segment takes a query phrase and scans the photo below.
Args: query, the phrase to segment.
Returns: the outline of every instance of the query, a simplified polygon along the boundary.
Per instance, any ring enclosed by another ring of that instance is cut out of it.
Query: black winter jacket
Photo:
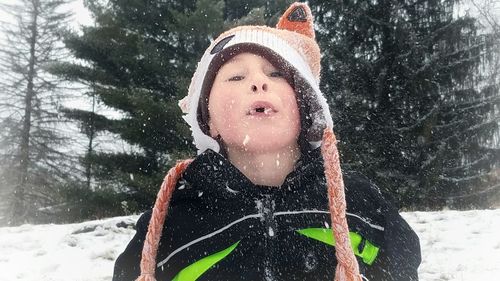
[[[293,280],[328,281],[333,280],[336,264],[333,236],[330,227],[327,192],[322,159],[319,148],[299,160],[293,172],[289,174],[280,188],[255,185],[221,155],[209,150],[198,156],[186,170],[173,195],[164,227],[158,251],[156,277],[158,281],[191,281],[278,280],[289,281]],[[345,173],[344,178],[348,213],[347,218],[354,250],[363,276],[368,280],[418,280],[417,270],[421,260],[418,237],[389,201],[385,199],[375,186],[359,174]],[[139,265],[144,240],[151,215],[150,210],[141,216],[137,223],[137,232],[125,250],[118,258],[115,265],[113,281],[134,280],[140,275]]]

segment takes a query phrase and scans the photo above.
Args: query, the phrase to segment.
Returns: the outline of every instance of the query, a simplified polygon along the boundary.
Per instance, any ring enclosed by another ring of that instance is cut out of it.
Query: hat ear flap
[[[280,18],[275,28],[293,31],[307,36],[313,39],[315,38],[315,34],[313,26],[313,19],[311,11],[307,4],[303,3],[296,2],[291,5]]]

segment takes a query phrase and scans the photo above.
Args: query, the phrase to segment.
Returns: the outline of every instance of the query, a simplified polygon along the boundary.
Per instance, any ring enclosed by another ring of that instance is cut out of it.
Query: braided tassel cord
[[[359,266],[352,250],[350,240],[346,216],[346,204],[343,179],[341,170],[338,150],[336,144],[337,140],[331,128],[326,128],[324,132],[321,151],[324,161],[325,174],[328,188],[329,207],[332,223],[332,227],[336,242],[336,250],[337,264],[335,277],[334,281],[361,281],[362,278],[359,272]]]
[[[189,159],[178,162],[175,167],[171,168],[165,177],[157,196],[150,221],[142,252],[142,256],[140,266],[141,270],[141,274],[135,281],[155,281],[156,260],[159,243],[164,223],[167,213],[170,199],[177,183],[181,175],[187,167],[193,160]]]

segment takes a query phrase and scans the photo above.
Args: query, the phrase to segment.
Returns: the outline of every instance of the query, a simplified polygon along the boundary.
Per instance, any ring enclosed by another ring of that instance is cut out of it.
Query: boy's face
[[[248,151],[271,152],[287,147],[296,147],[300,129],[300,118],[294,90],[288,83],[279,70],[263,57],[249,53],[242,53],[234,57],[220,68],[216,76],[210,93],[208,106],[210,119],[209,121],[210,133],[212,137],[221,136],[224,143],[229,149],[243,149]]]

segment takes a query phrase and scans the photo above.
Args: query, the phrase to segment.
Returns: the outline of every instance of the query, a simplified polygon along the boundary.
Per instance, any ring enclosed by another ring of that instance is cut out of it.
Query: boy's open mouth
[[[271,115],[278,112],[271,103],[263,101],[258,101],[253,103],[247,113],[247,115],[256,116],[266,116]]]

